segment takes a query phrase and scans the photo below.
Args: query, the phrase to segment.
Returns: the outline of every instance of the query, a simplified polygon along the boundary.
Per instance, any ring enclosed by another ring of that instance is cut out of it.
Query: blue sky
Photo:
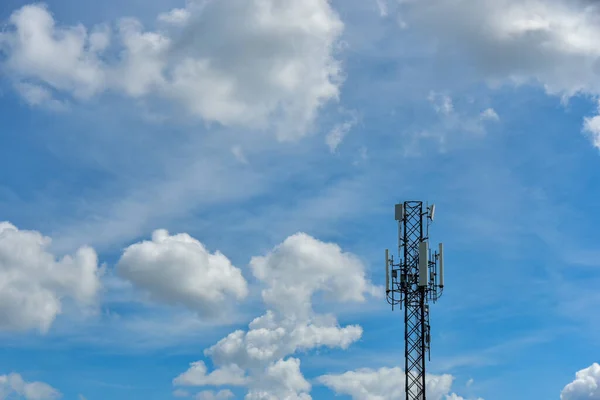
[[[0,4],[0,211],[0,258],[0,399],[169,399],[179,395],[201,399],[324,399],[402,399],[403,331],[401,312],[392,312],[381,295],[383,250],[397,243],[393,204],[412,198],[437,203],[432,239],[446,244],[446,286],[443,298],[432,309],[431,399],[600,399],[599,332],[600,249],[597,244],[600,139],[597,6],[587,1],[329,1],[143,1],[92,3],[64,0],[32,4],[11,0]],[[205,374],[189,368],[198,360],[207,364]],[[240,329],[241,340],[220,341]]]

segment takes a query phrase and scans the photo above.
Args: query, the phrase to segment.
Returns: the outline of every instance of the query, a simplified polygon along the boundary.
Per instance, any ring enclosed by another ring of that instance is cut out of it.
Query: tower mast
[[[422,201],[408,201],[395,205],[395,217],[399,226],[398,260],[397,264],[386,249],[386,296],[393,309],[397,305],[404,306],[405,338],[405,384],[406,400],[426,400],[425,378],[426,368],[426,354],[429,355],[430,343],[429,301],[435,303],[442,294],[444,284],[443,269],[443,245],[439,244],[438,250],[432,253],[429,248],[429,226],[434,217],[435,206],[424,206]]]

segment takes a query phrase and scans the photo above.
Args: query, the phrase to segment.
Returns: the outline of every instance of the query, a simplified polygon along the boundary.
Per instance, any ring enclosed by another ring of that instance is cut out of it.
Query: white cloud
[[[405,375],[404,370],[397,368],[381,368],[377,370],[367,369],[361,369],[354,371],[350,371],[337,375],[324,375],[318,378],[319,382],[333,390],[338,394],[343,394],[351,396],[353,400],[396,400],[405,399]],[[426,375],[426,383],[427,397],[432,400],[438,400],[447,399],[457,400],[462,398],[450,393],[453,377],[449,375]]]
[[[576,373],[576,379],[572,382],[565,386],[560,396],[561,400],[600,400],[600,364],[594,362],[590,367],[581,370]]]
[[[333,243],[325,243],[303,233],[299,233],[289,237],[265,256],[253,257],[250,264],[255,277],[267,284],[267,288],[263,291],[262,295],[266,304],[283,315],[305,318],[311,314],[311,296],[318,291],[322,291],[338,301],[364,301],[364,294],[379,295],[381,290],[370,283],[365,276],[365,267],[359,258],[350,253],[343,252],[339,246]]]
[[[445,399],[448,400],[467,400],[464,397],[460,396],[455,393],[453,393],[449,395],[446,395]],[[482,399],[477,399],[480,400],[484,400]]]
[[[510,82],[518,85],[529,83],[543,86],[548,94],[561,96],[565,100],[577,94],[600,96],[600,47],[596,46],[600,39],[600,9],[597,3],[589,1],[543,0],[432,0],[405,2],[399,13],[419,32],[435,40],[438,57],[444,57],[444,63],[461,60],[462,68],[470,71],[469,77],[482,78],[494,85]],[[593,128],[597,122],[592,119],[586,121],[586,130],[594,132]],[[591,138],[598,148],[598,135],[594,133]]]
[[[238,300],[244,299],[248,292],[247,283],[239,269],[232,265],[228,258],[219,252],[211,254],[202,243],[186,234],[169,235],[166,230],[156,230],[152,236],[152,240],[134,244],[126,248],[116,266],[119,274],[150,294],[152,298],[172,304],[182,304],[206,316],[214,315],[219,312],[230,296]]]
[[[294,315],[279,314],[270,310],[266,314],[253,320],[249,325],[249,331],[236,330],[205,351],[206,355],[210,356],[216,364],[227,367],[234,364],[246,369],[253,369],[277,360],[301,350],[310,350],[317,347],[326,346],[332,348],[338,347],[344,349],[357,340],[362,336],[362,327],[355,325],[341,327],[337,324],[337,320],[332,316],[314,315],[308,319],[300,318]]]
[[[289,237],[265,256],[252,258],[250,265],[257,279],[267,286],[262,293],[263,301],[269,308],[266,313],[250,322],[248,331],[236,330],[205,351],[205,355],[211,358],[216,368],[209,375],[203,362],[193,363],[190,369],[175,379],[174,384],[190,384],[206,385],[218,372],[223,385],[241,384],[240,374],[227,373],[233,370],[237,373],[241,370],[247,371],[248,399],[310,399],[310,386],[301,375],[299,359],[285,357],[300,351],[305,351],[324,346],[345,349],[362,336],[362,327],[355,325],[340,327],[334,315],[316,314],[312,308],[312,296],[318,292],[325,292],[338,301],[364,301],[366,294],[375,293],[377,289],[366,279],[364,266],[356,256],[344,252],[335,244],[321,242],[305,234],[300,233]]]
[[[464,53],[488,78],[512,79],[517,82],[534,80],[543,84],[550,93],[572,95],[580,91],[597,93],[600,88],[597,77],[598,71],[597,58],[600,54],[600,50],[596,44],[600,36],[598,24],[598,7],[588,2],[553,0],[548,1],[534,0],[462,0],[457,2],[450,0],[434,0],[422,2],[407,2],[402,11],[412,24],[434,36],[440,43],[440,48]]]
[[[35,231],[19,230],[9,222],[0,222],[0,329],[19,331],[37,329],[41,332],[46,332],[62,309],[63,298],[69,298],[84,306],[94,305],[96,298],[101,286],[99,277],[102,271],[98,267],[97,255],[94,250],[88,247],[82,247],[72,256],[65,256],[58,260],[46,250],[52,240]]]
[[[45,87],[35,84],[24,82],[18,82],[14,85],[16,90],[29,105],[47,108],[53,111],[64,111],[68,109],[68,106],[64,103],[54,99],[52,93]]]
[[[282,399],[295,400],[310,400],[311,396],[307,393],[311,391],[311,385],[303,376],[300,370],[300,360],[294,358],[290,358],[286,360],[280,360],[268,366],[259,386],[251,389],[245,398],[247,400],[278,400]]]
[[[126,18],[118,22],[118,32],[124,49],[120,64],[113,67],[112,86],[132,97],[136,98],[144,96],[156,90],[160,90],[166,83],[166,79],[162,74],[167,65],[166,55],[172,40],[159,32],[144,32],[142,24],[138,20],[131,18]]]
[[[190,13],[187,9],[183,9],[175,8],[168,12],[163,13],[159,14],[157,19],[161,22],[176,25],[184,25],[188,22],[190,17]]]
[[[345,137],[349,132],[356,124],[358,120],[356,113],[351,113],[351,118],[341,123],[336,124],[332,129],[326,136],[326,140],[325,141],[331,152],[334,153]]]
[[[88,41],[88,48],[91,53],[100,55],[108,49],[111,43],[111,39],[112,33],[111,29],[107,24],[102,24],[93,27],[89,34]]]
[[[450,96],[444,94],[438,93],[432,91],[429,95],[428,99],[437,113],[442,114],[446,116],[450,115],[454,113],[454,107],[452,99]]]
[[[190,395],[191,394],[187,391],[182,389],[176,389],[172,393],[174,397],[181,397],[179,398],[185,397],[189,397]]]
[[[18,373],[13,373],[6,375],[0,375],[0,399],[9,399],[17,398],[27,400],[51,400],[60,398],[61,394],[55,389],[46,383],[40,382],[26,382]]]
[[[482,120],[488,120],[495,121],[499,121],[500,119],[498,115],[494,109],[492,108],[488,108],[482,112],[480,116]]]
[[[4,64],[18,79],[27,78],[37,79],[58,90],[66,91],[80,98],[86,98],[95,94],[102,89],[105,84],[105,76],[104,67],[98,57],[98,48],[89,44],[101,42],[97,32],[95,36],[90,36],[84,26],[78,25],[70,27],[57,27],[52,16],[44,5],[27,5],[12,14],[9,23],[15,30],[6,32],[0,37],[0,49],[4,49],[8,56]]]
[[[316,111],[323,102],[337,97],[340,74],[340,66],[332,57],[333,46],[344,26],[326,0],[299,1],[289,0],[283,2],[234,0],[226,2],[210,2],[194,14],[183,38],[173,45],[173,57],[178,61],[172,72],[172,82],[166,90],[167,95],[183,102],[191,111],[208,119],[227,124],[236,123],[256,127],[266,127],[269,123],[267,119],[275,113],[284,113],[298,128],[278,126],[279,138],[297,137],[307,129],[314,118]]]
[[[226,385],[241,386],[247,384],[247,378],[243,370],[234,364],[226,366],[207,374],[207,368],[204,362],[200,361],[191,364],[189,369],[184,373],[178,376],[173,382],[175,385],[188,386],[219,386]]]
[[[434,91],[430,91],[427,98],[437,116],[437,121],[435,121],[426,129],[422,129],[415,132],[404,144],[403,152],[405,156],[421,156],[424,152],[423,147],[428,143],[433,145],[437,151],[444,153],[448,151],[450,147],[456,143],[460,143],[459,138],[471,140],[475,138],[480,137],[486,133],[486,122],[492,122],[499,121],[498,115],[492,108],[488,108],[481,112],[474,112],[469,104],[465,105],[460,103],[456,104],[450,95]]]
[[[368,155],[368,150],[365,146],[361,146],[359,149],[358,153],[359,153],[357,158],[353,161],[353,165],[356,166],[361,165],[359,164],[363,163],[368,160],[369,156]]]
[[[378,9],[381,17],[387,17],[388,15],[388,7],[387,0],[375,0]]]
[[[589,135],[593,145],[595,147],[600,150],[600,103],[599,101],[598,108],[599,115],[584,118],[583,129],[584,133]]]
[[[234,397],[234,395],[230,390],[226,389],[225,390],[221,390],[217,392],[211,391],[203,391],[197,394],[195,397],[196,400],[225,400],[230,399]]]
[[[275,130],[281,140],[298,138],[310,130],[318,109],[325,103],[338,97],[341,80],[341,66],[333,55],[335,45],[343,30],[343,24],[327,0],[296,1],[231,0],[226,2],[189,2],[185,9],[175,9],[159,15],[158,19],[172,28],[154,32],[145,31],[139,21],[129,18],[118,22],[117,42],[113,42],[115,50],[120,44],[119,57],[105,56],[110,47],[112,33],[103,25],[93,28],[90,34],[83,25],[67,27],[57,25],[47,8],[41,5],[25,6],[12,14],[9,21],[10,29],[0,36],[0,48],[6,55],[5,67],[17,81],[37,80],[56,90],[71,94],[78,98],[87,98],[109,89],[137,98],[152,95],[173,100],[204,120],[229,125]]]
[[[247,158],[246,158],[244,153],[242,147],[238,145],[232,147],[231,151],[234,156],[240,163],[244,164],[248,164]]]

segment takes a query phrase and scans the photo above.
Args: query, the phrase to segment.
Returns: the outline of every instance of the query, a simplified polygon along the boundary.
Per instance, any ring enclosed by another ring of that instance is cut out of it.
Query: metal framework
[[[422,201],[408,201],[396,205],[396,219],[399,225],[399,260],[396,264],[386,249],[386,296],[393,309],[397,305],[404,306],[405,332],[405,384],[406,400],[426,400],[425,382],[426,358],[430,351],[429,301],[436,302],[443,292],[443,247],[440,243],[438,251],[432,253],[429,249],[429,226],[433,219],[435,206],[424,206]]]

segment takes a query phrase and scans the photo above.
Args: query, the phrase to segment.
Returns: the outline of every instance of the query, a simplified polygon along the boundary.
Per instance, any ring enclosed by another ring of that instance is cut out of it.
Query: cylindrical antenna
[[[389,292],[390,288],[389,281],[389,251],[387,248],[385,251],[385,263],[386,283],[386,293]]]
[[[419,276],[418,285],[425,288],[428,284],[429,279],[429,275],[428,260],[429,262],[428,241],[421,241],[419,244]]]
[[[444,287],[444,269],[443,248],[443,243],[439,243],[439,251],[438,255],[439,261],[439,287],[442,288]]]

